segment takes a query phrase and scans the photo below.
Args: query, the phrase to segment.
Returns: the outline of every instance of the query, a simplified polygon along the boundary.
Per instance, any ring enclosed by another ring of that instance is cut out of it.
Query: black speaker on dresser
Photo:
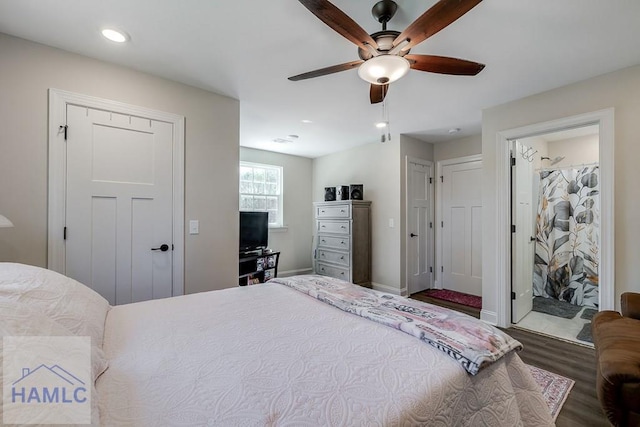
[[[350,199],[353,200],[363,200],[363,185],[361,184],[353,184],[351,185],[350,186]]]
[[[336,199],[336,187],[325,187],[325,193],[324,200],[327,201],[335,201]]]

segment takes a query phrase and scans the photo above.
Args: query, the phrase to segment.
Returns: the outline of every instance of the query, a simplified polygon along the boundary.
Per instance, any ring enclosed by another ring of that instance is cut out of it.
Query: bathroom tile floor
[[[575,343],[588,346],[593,347],[592,343],[586,341],[578,340],[576,337],[586,323],[591,321],[587,319],[583,319],[580,317],[585,308],[584,306],[581,311],[577,313],[575,317],[571,319],[567,319],[538,312],[532,311],[525,316],[521,321],[514,325],[516,327],[569,341]]]

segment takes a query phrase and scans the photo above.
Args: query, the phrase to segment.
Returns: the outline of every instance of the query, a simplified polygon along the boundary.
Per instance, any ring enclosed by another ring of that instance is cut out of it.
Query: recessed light
[[[383,128],[387,127],[388,123],[386,122],[379,122],[374,125],[378,128]]]
[[[459,132],[462,130],[459,128],[452,128],[448,130],[449,135],[450,134],[454,134]]]
[[[110,28],[107,28],[102,30],[102,35],[106,38],[114,42],[121,43],[125,42],[128,40],[128,36],[124,33],[121,31]]]
[[[307,119],[303,119],[302,121],[301,119],[301,122],[307,124],[312,123],[312,121]]]

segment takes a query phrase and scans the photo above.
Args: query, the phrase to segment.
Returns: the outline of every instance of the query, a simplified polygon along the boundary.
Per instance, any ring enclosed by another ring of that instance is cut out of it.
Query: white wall
[[[371,209],[372,229],[372,281],[385,287],[380,289],[400,291],[400,190],[400,136],[394,135],[391,142],[367,144],[345,151],[313,159],[313,201],[324,201],[324,187],[354,184],[364,184],[364,199],[372,201]],[[395,227],[389,228],[389,219],[393,219]]]
[[[0,195],[0,212],[12,220],[15,228],[0,229],[0,261],[20,262],[40,266],[47,265],[47,170],[48,88],[54,88],[99,97],[186,116],[185,161],[185,220],[200,219],[200,235],[185,235],[185,292],[190,293],[233,286],[237,284],[239,109],[238,101],[189,86],[6,35],[0,34]]]
[[[548,156],[552,159],[558,156],[566,157],[552,167],[558,168],[583,164],[590,164],[599,161],[599,135],[590,135],[561,140],[548,142]],[[544,165],[549,166],[548,162]]]
[[[240,160],[245,161],[279,166],[283,167],[283,219],[285,228],[280,230],[269,230],[269,247],[274,250],[281,251],[278,269],[280,274],[302,270],[308,270],[312,268],[312,231],[313,225],[312,188],[312,159],[248,148],[240,147]]]
[[[615,194],[614,199],[615,221],[615,291],[618,308],[620,293],[627,291],[640,292],[640,283],[637,279],[636,267],[640,250],[640,224],[637,213],[640,209],[640,198],[634,196],[640,177],[638,162],[640,158],[640,146],[637,142],[640,128],[640,66],[635,66],[529,97],[483,111],[483,133],[482,137],[483,159],[483,202],[487,218],[496,216],[496,132],[614,107],[615,111]],[[483,237],[483,309],[495,312],[497,299],[496,274],[496,258],[495,223],[487,220]]]

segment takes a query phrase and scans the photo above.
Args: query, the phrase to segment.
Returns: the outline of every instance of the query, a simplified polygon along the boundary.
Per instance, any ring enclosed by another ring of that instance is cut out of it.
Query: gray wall
[[[312,159],[248,148],[240,147],[240,160],[245,161],[279,166],[283,167],[283,218],[285,229],[269,231],[269,247],[275,250],[281,251],[279,263],[279,274],[290,272],[299,272],[299,270],[308,270],[312,268],[312,229],[313,225],[312,190]]]
[[[497,132],[613,107],[615,111],[615,169],[614,173],[615,189],[614,201],[615,223],[615,292],[618,308],[620,294],[626,291],[640,291],[636,268],[640,251],[640,198],[636,197],[636,188],[640,179],[640,168],[637,163],[640,158],[640,147],[638,140],[640,129],[640,66],[636,66],[597,77],[489,109],[483,111],[483,133],[482,137],[483,159],[483,208],[487,218],[493,218],[496,212],[496,182],[495,165]],[[495,223],[487,220],[484,224],[483,247],[483,309],[495,312],[497,296],[495,267],[496,261]]]
[[[371,208],[372,232],[372,280],[377,289],[400,293],[400,196],[399,192],[400,174],[400,135],[393,135],[392,141],[384,143],[379,142],[360,146],[352,149],[314,159],[313,164],[313,201],[324,201],[324,187],[354,184],[364,184],[364,199],[372,201]],[[389,227],[389,219],[394,220],[394,227]]]
[[[445,142],[434,144],[433,152],[435,162],[445,160],[473,155],[482,154],[482,135],[480,134],[469,136]]]
[[[200,219],[200,235],[185,235],[185,292],[190,293],[234,286],[237,282],[239,119],[239,101],[185,85],[20,39],[0,34],[0,189],[0,212],[14,222],[14,228],[0,229],[0,260],[47,266],[47,152],[48,88],[55,88],[178,114],[186,117],[185,162],[185,220]]]

